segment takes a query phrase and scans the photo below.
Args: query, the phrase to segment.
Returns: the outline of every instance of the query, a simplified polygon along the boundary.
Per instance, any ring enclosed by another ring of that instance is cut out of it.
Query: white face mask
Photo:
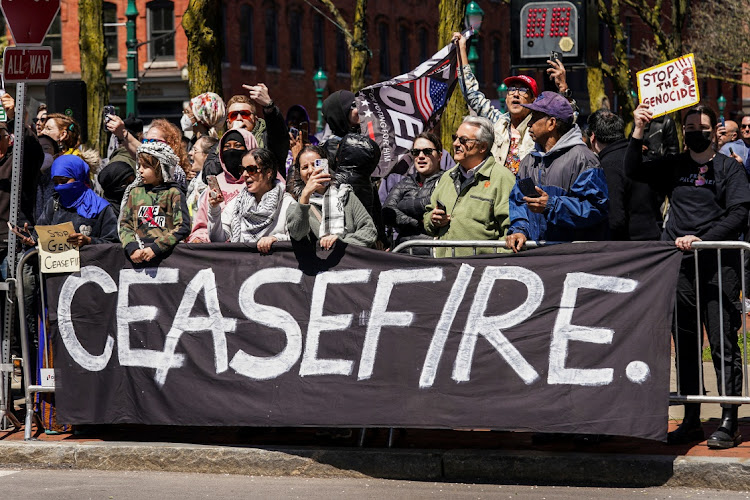
[[[180,120],[181,127],[182,131],[187,132],[191,132],[193,128],[193,124],[190,118],[185,114],[183,114]]]

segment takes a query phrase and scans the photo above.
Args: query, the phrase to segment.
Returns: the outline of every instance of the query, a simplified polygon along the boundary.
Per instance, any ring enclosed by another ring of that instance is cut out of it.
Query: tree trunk
[[[218,35],[221,29],[221,10],[213,0],[190,0],[187,9],[182,18],[182,26],[186,34],[188,42],[188,59],[189,93],[191,97],[206,92],[212,92],[223,95],[221,64],[223,51],[222,37]]]
[[[451,41],[453,32],[462,31],[466,0],[439,0],[439,16],[440,20],[438,32],[438,50],[446,45]],[[458,84],[457,84],[443,114],[440,124],[440,136],[445,149],[451,150],[449,146],[452,142],[451,136],[460,125],[464,116],[468,114],[468,108]]]
[[[371,57],[371,53],[367,43],[367,27],[366,20],[367,0],[357,0],[355,10],[355,15],[353,27],[352,39],[350,45],[351,67],[350,71],[351,75],[351,90],[354,94],[365,86],[364,75],[367,64]]]
[[[86,84],[87,91],[88,117],[88,135],[89,145],[94,148],[103,156],[106,151],[106,135],[102,122],[103,118],[102,114],[103,108],[109,101],[109,91],[106,80],[106,70],[107,50],[104,42],[103,21],[103,0],[79,0],[78,11],[80,28],[79,35],[81,78]]]

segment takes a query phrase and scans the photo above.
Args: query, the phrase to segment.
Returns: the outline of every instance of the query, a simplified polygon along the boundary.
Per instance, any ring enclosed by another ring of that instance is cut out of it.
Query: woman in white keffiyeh
[[[222,209],[220,205],[223,200],[222,193],[209,192],[208,230],[211,242],[256,243],[260,253],[268,253],[275,241],[289,241],[289,236],[286,227],[286,213],[293,200],[290,194],[285,193],[285,185],[277,179],[277,172],[272,153],[268,149],[259,148],[246,152],[242,158],[240,167],[241,179],[245,184],[245,188]]]
[[[338,185],[329,173],[322,169],[315,168],[315,160],[326,158],[325,150],[318,146],[308,145],[301,150],[295,162],[292,182],[297,184],[293,190],[298,193],[298,202],[291,205],[287,213],[287,229],[291,238],[298,241],[313,237],[319,240],[321,248],[329,250],[339,238],[345,243],[369,247],[373,247],[377,237],[377,230],[371,217],[348,184]]]

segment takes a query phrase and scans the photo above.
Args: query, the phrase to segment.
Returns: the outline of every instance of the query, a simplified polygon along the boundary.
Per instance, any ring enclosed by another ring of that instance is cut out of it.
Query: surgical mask
[[[183,114],[180,120],[180,123],[182,131],[187,132],[191,132],[193,128],[193,123],[189,116],[185,114]]]
[[[711,139],[711,131],[691,131],[685,133],[685,144],[690,150],[696,153],[701,153],[707,150],[710,146],[712,142]]]

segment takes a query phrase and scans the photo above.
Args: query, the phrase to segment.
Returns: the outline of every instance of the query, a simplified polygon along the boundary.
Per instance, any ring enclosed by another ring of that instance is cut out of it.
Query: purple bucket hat
[[[543,91],[531,104],[522,104],[522,106],[534,111],[542,113],[568,123],[572,123],[574,118],[573,109],[568,100],[558,93],[547,91]]]

